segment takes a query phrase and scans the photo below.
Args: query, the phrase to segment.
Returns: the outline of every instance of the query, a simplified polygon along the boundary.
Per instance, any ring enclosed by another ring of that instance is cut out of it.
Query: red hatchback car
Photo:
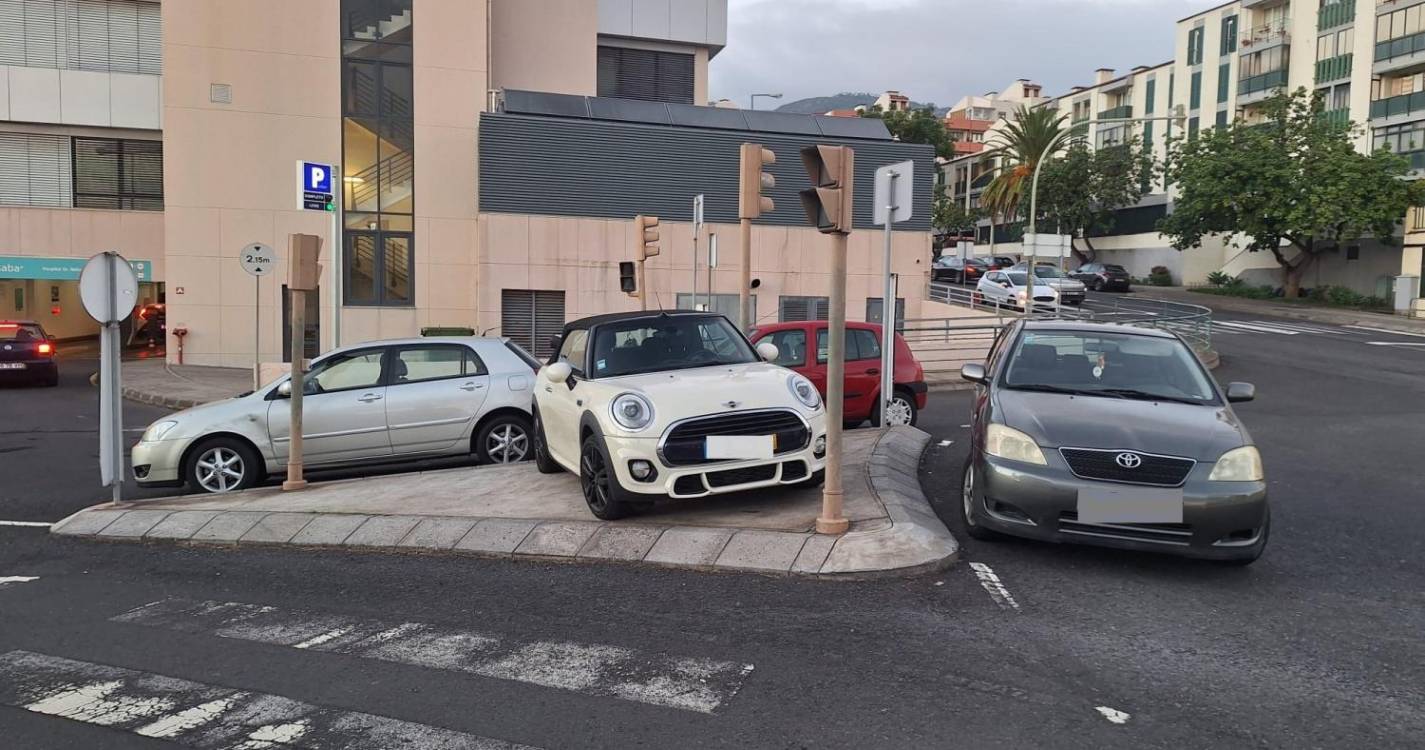
[[[849,425],[858,425],[868,419],[879,425],[879,408],[882,329],[880,325],[847,321],[846,326],[846,359],[844,421]],[[752,330],[750,338],[754,344],[766,339],[778,347],[779,354],[775,363],[798,372],[811,380],[824,398],[827,390],[828,325],[826,321],[804,321],[758,326]],[[890,423],[915,425],[920,410],[926,407],[928,390],[924,378],[924,370],[903,338],[898,333],[895,337],[894,391]],[[816,341],[814,358],[808,346],[809,341]]]

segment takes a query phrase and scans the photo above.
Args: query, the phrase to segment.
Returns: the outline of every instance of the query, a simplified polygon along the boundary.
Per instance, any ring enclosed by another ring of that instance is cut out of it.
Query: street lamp
[[[758,97],[762,97],[780,100],[784,95],[781,93],[755,93],[750,95],[749,101],[750,109],[755,110],[756,107],[755,102]]]

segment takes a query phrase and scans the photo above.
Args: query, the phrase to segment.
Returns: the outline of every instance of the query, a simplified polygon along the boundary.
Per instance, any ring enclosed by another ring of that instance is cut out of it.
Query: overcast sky
[[[749,93],[784,92],[782,102],[757,101],[763,109],[800,98],[851,91],[879,92],[896,88],[914,100],[948,107],[962,96],[998,90],[1021,76],[1043,83],[1045,95],[1059,95],[1074,85],[1092,83],[1094,69],[1107,66],[1124,72],[1136,65],[1154,65],[1172,59],[1175,20],[1220,4],[1219,0],[729,0],[728,47],[710,63],[710,98],[731,98],[746,108]]]

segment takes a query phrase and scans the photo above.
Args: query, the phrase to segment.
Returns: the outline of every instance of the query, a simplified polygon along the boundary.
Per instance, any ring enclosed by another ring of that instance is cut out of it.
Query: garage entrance
[[[62,341],[79,342],[87,340],[97,341],[99,326],[85,311],[79,297],[78,278],[88,258],[71,257],[0,256],[0,319],[33,320],[39,323],[49,335]],[[124,323],[123,338],[130,346],[162,352],[165,343],[164,296],[163,282],[154,281],[152,261],[131,259],[130,264],[139,280],[139,301],[134,314]]]

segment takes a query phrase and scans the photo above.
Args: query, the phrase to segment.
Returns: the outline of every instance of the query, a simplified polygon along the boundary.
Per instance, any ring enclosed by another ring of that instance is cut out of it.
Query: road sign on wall
[[[335,168],[331,165],[313,162],[297,161],[297,176],[298,208],[304,210],[333,211],[334,197]]]

